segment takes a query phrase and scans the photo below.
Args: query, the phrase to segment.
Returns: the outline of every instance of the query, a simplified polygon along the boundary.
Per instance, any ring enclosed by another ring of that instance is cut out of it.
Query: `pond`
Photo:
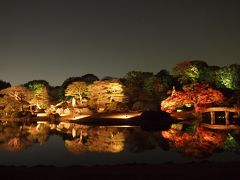
[[[139,126],[89,126],[73,123],[60,122],[56,124],[44,122],[40,122],[32,124],[13,123],[7,122],[0,122],[0,165],[30,166],[43,165],[63,166],[82,165],[110,165],[138,163],[151,164],[159,164],[171,162],[175,163],[198,162],[202,161],[225,162],[240,161],[240,134],[238,130],[232,131],[214,130],[206,129],[193,125],[173,124],[169,130],[161,131],[147,131]]]

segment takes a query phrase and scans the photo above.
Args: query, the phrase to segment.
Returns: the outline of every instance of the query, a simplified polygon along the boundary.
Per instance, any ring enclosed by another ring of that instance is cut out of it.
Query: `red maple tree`
[[[207,84],[203,84],[195,83],[197,84],[186,85],[188,86],[183,86],[183,91],[177,91],[173,90],[171,93],[171,96],[161,102],[161,110],[165,111],[170,113],[176,110],[177,107],[181,107],[185,105],[186,104],[190,104],[195,107],[195,111],[200,111],[202,107],[203,107],[208,104],[213,104],[222,103],[224,99],[224,95],[219,91],[214,89]]]

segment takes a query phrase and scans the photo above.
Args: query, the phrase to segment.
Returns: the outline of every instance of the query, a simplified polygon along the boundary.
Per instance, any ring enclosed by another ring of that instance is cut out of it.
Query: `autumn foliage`
[[[174,129],[173,128],[167,131],[162,131],[162,136],[170,142],[170,146],[173,147],[187,155],[198,158],[201,158],[209,156],[215,151],[219,148],[223,148],[226,138],[227,134],[223,132],[216,132],[205,129],[201,127],[198,127],[194,135],[192,135],[188,133]]]
[[[213,104],[222,103],[224,99],[224,98],[223,94],[219,91],[214,89],[207,84],[201,84],[195,83],[197,84],[186,85],[188,86],[183,86],[183,91],[176,91],[174,90],[170,92],[171,96],[161,102],[161,110],[165,111],[170,113],[176,110],[176,108],[181,107],[187,104],[194,106],[195,110],[196,111],[200,111],[202,107],[207,106],[205,105]]]

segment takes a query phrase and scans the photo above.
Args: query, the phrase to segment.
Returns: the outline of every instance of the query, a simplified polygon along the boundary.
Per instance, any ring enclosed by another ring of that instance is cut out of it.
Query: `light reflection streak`
[[[135,113],[122,113],[118,114],[110,115],[101,116],[101,118],[110,118],[123,119],[127,119],[139,116],[142,114],[138,112]]]

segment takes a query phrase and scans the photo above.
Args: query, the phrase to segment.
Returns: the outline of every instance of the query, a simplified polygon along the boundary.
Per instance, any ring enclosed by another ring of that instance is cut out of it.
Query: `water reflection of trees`
[[[227,151],[238,153],[240,153],[240,131],[225,131],[205,129],[201,127],[197,127],[193,125],[182,125],[176,124],[171,126],[173,127],[167,131],[160,131],[150,132],[144,131],[139,127],[133,127],[129,128],[123,127],[97,126],[89,126],[72,123],[65,123],[53,124],[45,122],[40,122],[37,124],[28,125],[20,123],[8,123],[0,122],[0,149],[16,152],[21,151],[35,144],[45,144],[52,133],[62,137],[66,148],[70,153],[79,154],[89,152],[103,152],[118,153],[126,150],[127,151],[133,153],[139,153],[148,150],[152,150],[158,148],[165,150],[176,149],[178,152],[191,157],[203,158],[211,156],[213,153]]]
[[[4,149],[10,151],[16,152],[17,151],[21,151],[25,149],[35,143],[37,143],[42,144],[46,142],[49,135],[49,128],[47,127],[42,127],[41,129],[37,129],[37,125],[25,125],[21,123],[7,123],[1,122],[0,125],[0,149]]]
[[[174,127],[167,131],[162,131],[162,134],[164,138],[168,140],[170,145],[172,148],[176,148],[177,150],[185,155],[192,157],[199,158],[203,158],[211,156],[213,153],[218,152],[229,151],[234,152],[238,152],[240,151],[240,147],[238,139],[237,140],[238,133],[234,132],[219,130],[214,130],[206,129],[202,127],[199,127],[191,126],[191,128],[185,129],[185,130]]]
[[[124,147],[125,137],[124,138],[124,133],[119,130],[115,128],[107,127],[97,127],[93,128],[88,128],[87,131],[83,132],[81,136],[72,140],[65,140],[65,145],[67,149],[71,152],[75,154],[86,152],[110,152],[114,153],[123,151]]]
[[[147,150],[154,149],[160,145],[163,149],[168,149],[168,146],[166,142],[162,137],[161,132],[147,132],[143,131],[140,127],[129,128],[123,127],[113,127],[103,126],[93,127],[66,123],[62,123],[57,126],[57,130],[66,133],[70,136],[65,137],[65,146],[71,153],[78,154],[86,152],[106,152],[117,153],[126,150],[135,153],[141,152]]]

